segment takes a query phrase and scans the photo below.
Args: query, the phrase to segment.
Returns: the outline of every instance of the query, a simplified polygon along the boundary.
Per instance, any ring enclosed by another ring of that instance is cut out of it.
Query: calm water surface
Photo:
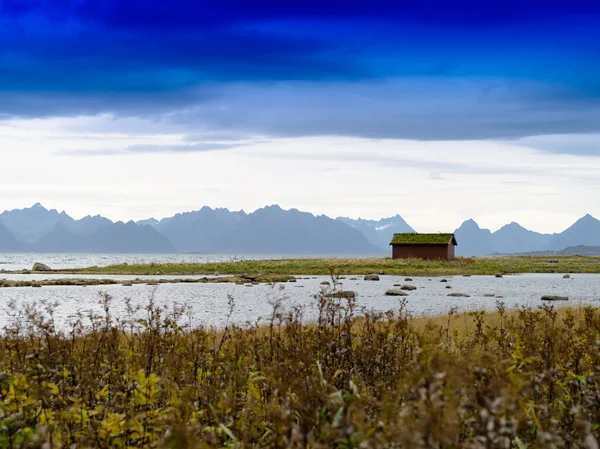
[[[0,329],[10,322],[9,306],[11,302],[18,307],[35,304],[36,310],[43,310],[46,304],[56,304],[52,307],[58,326],[64,326],[76,319],[78,314],[101,313],[102,309],[99,303],[100,293],[109,293],[112,297],[112,314],[117,317],[124,317],[126,313],[125,302],[128,297],[134,306],[145,307],[152,296],[158,305],[171,307],[176,304],[188,306],[190,313],[186,318],[192,326],[210,325],[215,326],[224,326],[228,311],[228,295],[234,298],[235,306],[230,322],[242,324],[266,321],[272,310],[274,301],[280,301],[283,311],[297,305],[304,306],[304,320],[314,319],[316,315],[314,296],[324,287],[319,283],[332,280],[326,276],[302,277],[295,283],[284,283],[273,286],[263,285],[248,286],[231,284],[162,284],[157,286],[141,285],[126,287],[120,285],[79,287],[63,286],[37,288],[0,288]],[[396,284],[409,284],[418,287],[406,297],[408,310],[416,315],[446,314],[452,307],[462,311],[485,309],[495,309],[497,301],[502,301],[510,308],[525,306],[536,307],[542,304],[539,298],[543,295],[570,296],[570,301],[559,305],[575,305],[588,304],[600,306],[600,274],[573,274],[571,279],[563,279],[561,274],[526,274],[497,278],[490,276],[449,276],[447,284],[439,281],[443,278],[414,277],[409,283],[399,276],[381,276],[381,281],[371,281],[343,279],[339,287],[357,292],[357,307],[367,310],[385,311],[398,308],[399,298],[385,296],[385,292]],[[38,274],[29,276],[0,274],[0,278],[48,279],[61,276]],[[81,275],[82,279],[96,277],[128,280],[136,278],[151,279],[153,276],[89,276]],[[447,297],[451,292],[470,294],[469,298]]]

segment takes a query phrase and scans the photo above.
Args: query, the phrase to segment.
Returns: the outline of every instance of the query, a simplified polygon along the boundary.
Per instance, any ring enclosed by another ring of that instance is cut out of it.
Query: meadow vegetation
[[[401,301],[397,310],[382,314],[358,311],[353,298],[314,297],[319,313],[315,322],[304,323],[302,307],[284,311],[280,302],[274,300],[272,316],[263,324],[190,329],[186,307],[160,308],[151,299],[145,310],[136,310],[127,302],[123,319],[113,316],[114,301],[107,294],[100,298],[103,314],[76,317],[67,327],[57,327],[51,303],[45,312],[38,306],[11,307],[11,323],[0,335],[0,448],[122,448],[145,447],[176,448],[261,447],[294,448],[597,448],[600,435],[600,312],[592,307],[556,310],[550,306],[507,312],[500,302],[494,315],[481,312],[428,319],[409,317]],[[229,298],[230,310],[235,307],[233,298]]]
[[[222,274],[233,275],[243,273],[257,275],[329,275],[333,273],[340,275],[359,275],[384,271],[386,274],[408,276],[437,276],[470,274],[479,275],[525,273],[568,273],[572,272],[591,273],[600,273],[600,258],[577,256],[543,257],[539,256],[524,256],[522,257],[461,258],[451,261],[411,259],[371,258],[335,258],[321,259],[317,258],[237,261],[193,264],[189,263],[169,264],[114,265],[106,267],[93,267],[76,270],[59,270],[54,272],[65,273],[94,274],[115,274],[152,275],[158,273],[166,275]]]

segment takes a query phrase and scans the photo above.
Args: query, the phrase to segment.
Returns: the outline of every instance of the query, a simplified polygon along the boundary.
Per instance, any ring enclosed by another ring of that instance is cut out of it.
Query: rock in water
[[[356,293],[352,291],[338,291],[336,292],[330,293],[323,296],[330,298],[354,298],[356,297]]]
[[[386,290],[385,295],[390,296],[408,296],[408,294],[401,290],[402,289],[394,289]]]
[[[413,291],[417,289],[417,287],[416,286],[408,285],[403,285],[399,288],[402,290]]]
[[[571,276],[569,274],[565,274],[563,277],[563,279],[570,279]]]
[[[498,278],[502,278],[503,276],[502,274],[498,273],[494,275],[496,276],[494,277]]]
[[[446,296],[450,297],[470,297],[470,295],[462,293],[451,293]]]
[[[569,299],[569,297],[565,296],[557,296],[550,295],[546,296],[542,296],[541,299],[541,300],[546,301],[568,301]]]
[[[406,279],[405,277],[405,282],[411,282],[414,280],[411,278],[407,277]]]
[[[35,263],[32,269],[32,271],[52,271],[52,269],[48,266],[44,264],[40,263]]]
[[[379,281],[380,279],[379,275],[375,274],[371,274],[364,276],[364,280],[367,281]]]

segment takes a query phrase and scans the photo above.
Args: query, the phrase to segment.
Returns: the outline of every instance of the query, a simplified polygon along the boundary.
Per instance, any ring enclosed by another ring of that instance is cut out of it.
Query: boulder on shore
[[[368,274],[370,275],[365,275],[364,278],[365,281],[379,281],[380,279],[379,275],[375,274]]]
[[[386,291],[385,294],[387,296],[408,296],[408,294],[403,291],[403,290],[395,288],[396,289],[391,289]]]
[[[548,295],[546,296],[542,296],[541,299],[543,301],[568,301],[569,299],[569,297],[565,296],[560,296]]]
[[[32,271],[52,271],[52,269],[48,266],[42,263],[35,263],[32,269]]]

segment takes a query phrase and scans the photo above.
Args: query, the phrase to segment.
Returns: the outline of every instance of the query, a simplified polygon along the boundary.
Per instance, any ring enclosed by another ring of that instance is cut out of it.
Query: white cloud
[[[190,138],[175,125],[139,119],[124,121],[110,117],[79,118],[0,122],[0,156],[2,163],[0,182],[0,210],[25,207],[39,201],[46,206],[65,210],[76,217],[98,213],[121,220],[167,216],[206,205],[251,210],[273,203],[321,214],[376,218],[400,213],[412,226],[421,231],[452,230],[465,219],[473,217],[482,225],[494,229],[514,220],[529,228],[545,232],[559,232],[585,213],[600,216],[600,157],[593,155],[570,155],[540,151],[519,142],[499,141],[421,141],[340,137],[285,138],[266,141],[228,141],[231,145],[219,150],[174,152],[172,148],[190,144]],[[95,153],[102,151],[120,153],[101,157],[75,157],[72,152]],[[149,148],[154,151],[123,154],[123,148]],[[193,140],[199,142],[204,135],[200,130]],[[208,141],[219,139],[213,135]]]

